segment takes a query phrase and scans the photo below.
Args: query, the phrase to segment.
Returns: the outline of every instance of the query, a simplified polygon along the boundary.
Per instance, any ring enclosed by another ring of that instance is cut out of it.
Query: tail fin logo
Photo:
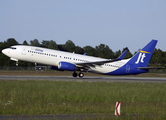
[[[150,54],[150,52],[140,50],[141,53],[146,53]]]
[[[150,52],[148,52],[140,50],[140,51],[137,61],[136,60],[135,64],[138,64],[140,60],[141,63],[144,63],[144,58],[146,57],[145,54],[146,53],[150,54]]]

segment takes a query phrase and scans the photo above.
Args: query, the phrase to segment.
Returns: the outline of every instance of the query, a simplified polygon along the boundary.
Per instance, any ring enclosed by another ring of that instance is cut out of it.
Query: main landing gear
[[[84,74],[80,72],[79,75],[80,78],[84,77]],[[73,77],[77,77],[77,73],[74,71],[73,75],[72,73]]]

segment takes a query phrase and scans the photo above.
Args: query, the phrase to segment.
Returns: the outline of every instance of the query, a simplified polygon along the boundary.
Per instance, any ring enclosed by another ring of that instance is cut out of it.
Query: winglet
[[[118,60],[122,60],[128,51],[129,50],[125,50],[117,59]]]

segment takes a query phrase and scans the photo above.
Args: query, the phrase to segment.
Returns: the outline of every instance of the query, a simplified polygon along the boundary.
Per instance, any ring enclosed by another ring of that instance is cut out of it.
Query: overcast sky
[[[0,0],[0,43],[10,38],[15,38],[21,45],[25,39],[29,44],[31,40],[38,39],[41,43],[43,39],[44,40],[54,40],[58,44],[64,44],[68,40],[72,40],[75,44],[77,46],[83,47],[89,45],[94,47],[102,43],[108,45],[114,52],[120,49],[121,51],[124,47],[128,47],[132,53],[145,46],[152,39],[157,39],[158,41],[156,48],[161,50],[166,51],[166,0],[101,0]]]

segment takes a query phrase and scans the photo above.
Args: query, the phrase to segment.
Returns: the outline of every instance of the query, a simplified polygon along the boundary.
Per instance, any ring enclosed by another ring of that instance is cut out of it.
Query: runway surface
[[[150,83],[166,83],[166,77],[162,78],[158,77],[88,77],[78,78],[80,77],[75,78],[71,76],[14,76],[0,75],[0,80],[43,80],[60,81],[73,81],[84,82],[82,81],[89,82],[139,82],[143,83],[141,82]]]

